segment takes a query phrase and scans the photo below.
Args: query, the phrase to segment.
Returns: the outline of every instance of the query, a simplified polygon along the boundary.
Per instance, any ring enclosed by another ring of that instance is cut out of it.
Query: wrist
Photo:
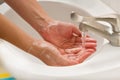
[[[38,40],[34,40],[34,41],[31,46],[30,45],[27,51],[29,53],[39,58],[41,58],[41,56],[42,56],[45,49],[45,47],[41,46],[45,43],[42,41]]]
[[[47,30],[49,24],[55,21],[51,18],[47,16],[36,16],[34,22],[36,22],[34,26],[35,26],[37,31],[40,33],[41,33]]]
[[[41,29],[42,28],[39,28],[38,33],[40,33],[43,38],[49,35],[49,33],[52,28],[52,26],[54,26],[58,25],[58,21],[54,20],[49,20],[47,23],[47,25]]]

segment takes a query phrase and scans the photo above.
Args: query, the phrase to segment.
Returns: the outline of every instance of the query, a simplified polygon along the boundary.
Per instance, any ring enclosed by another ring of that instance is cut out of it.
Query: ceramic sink
[[[18,80],[120,80],[120,75],[119,77],[120,71],[120,47],[116,47],[109,44],[109,41],[108,41],[102,37],[93,33],[90,33],[91,37],[95,38],[97,41],[97,51],[83,62],[83,63],[72,66],[64,67],[53,67],[45,65],[44,63],[35,57],[27,53],[16,47],[8,42],[4,41],[5,40],[0,39],[0,61],[7,70]],[[85,10],[85,8],[83,8],[83,6],[79,7],[68,3],[53,1],[39,1],[39,2],[50,16],[57,20],[59,20],[67,22],[71,22],[77,25],[77,24],[73,22],[70,18],[70,15],[71,11],[75,11],[79,13],[80,15],[85,16],[91,16],[91,13]],[[42,39],[34,29],[28,24],[16,13],[9,7],[5,4],[4,4],[0,7],[6,9],[1,12],[1,13],[18,25],[21,28],[29,34],[36,38]],[[88,5],[86,4],[84,3],[84,5]]]

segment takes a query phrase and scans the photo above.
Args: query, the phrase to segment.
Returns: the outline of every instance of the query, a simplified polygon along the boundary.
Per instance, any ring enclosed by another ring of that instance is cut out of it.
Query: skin
[[[0,38],[1,38],[10,42],[20,48],[27,52],[31,53],[30,54],[35,56],[41,60],[48,65],[53,66],[68,66],[77,64],[82,62],[89,56],[94,52],[95,52],[95,46],[93,45],[92,44],[97,44],[94,42],[96,41],[92,39],[90,40],[89,36],[87,39],[86,37],[86,49],[84,51],[86,52],[83,52],[83,50],[80,46],[79,44],[79,48],[77,47],[76,49],[76,47],[69,49],[71,48],[67,49],[64,49],[56,46],[50,43],[43,40],[44,41],[38,40],[37,40],[26,33],[22,30],[16,25],[14,24],[2,15],[0,13]],[[87,43],[89,42],[91,41],[91,47],[89,49]]]
[[[86,49],[84,53],[82,48],[82,50],[80,49],[73,48],[68,50],[60,51],[64,49],[60,49],[59,47],[59,49],[53,45],[45,41],[40,42],[39,40],[37,41],[35,41],[32,46],[30,50],[28,51],[34,53],[35,56],[39,58],[45,63],[48,65],[53,66],[68,66],[78,64],[82,62],[96,50],[93,49]]]
[[[81,44],[81,33],[79,29],[74,25],[70,23],[66,23],[61,21],[57,21],[52,18],[49,16],[48,15],[43,9],[39,3],[35,0],[30,0],[26,2],[26,0],[5,0],[6,3],[10,6],[25,20],[41,35],[44,39],[45,40],[51,43],[60,48],[66,49],[67,48],[71,48],[75,47],[79,48],[78,44]],[[95,40],[91,40],[94,41],[95,44],[96,42]],[[96,46],[96,44],[93,45]],[[90,40],[89,42],[91,42]]]
[[[26,51],[27,49],[28,51],[29,46],[33,45],[31,43],[35,40],[31,39],[33,38],[31,37],[27,34],[24,32],[20,30],[22,29],[20,29],[14,24],[7,19],[2,15],[0,13],[0,38],[4,39],[8,41],[13,44],[15,44],[15,45],[20,47],[22,49]]]
[[[5,25],[7,26],[2,29],[1,30],[1,37],[6,40],[12,43],[22,49],[28,52],[37,57],[47,64],[49,65],[56,66],[65,66],[77,64],[82,62],[94,52],[95,52],[96,42],[97,41],[89,37],[86,37],[86,39],[85,48],[82,48],[81,36],[81,33],[79,29],[74,25],[70,23],[66,23],[61,21],[57,21],[53,19],[49,16],[47,14],[36,0],[30,0],[26,2],[26,0],[5,0],[6,3],[10,6],[25,20],[43,37],[45,41],[36,40],[29,35],[24,32],[20,29],[14,24],[5,19],[2,19],[5,21],[4,24],[2,22],[1,25],[7,24]],[[9,28],[6,27],[10,26],[9,27]],[[13,34],[16,33],[18,34]],[[5,34],[6,33],[8,34]]]

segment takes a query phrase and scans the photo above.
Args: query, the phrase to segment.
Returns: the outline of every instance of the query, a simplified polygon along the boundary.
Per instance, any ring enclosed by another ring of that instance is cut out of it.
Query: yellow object
[[[8,73],[0,73],[0,78],[5,78],[10,77],[12,76]]]
[[[7,69],[4,69],[1,65],[0,67],[0,80],[15,80],[15,78],[10,75],[8,71],[5,70]]]

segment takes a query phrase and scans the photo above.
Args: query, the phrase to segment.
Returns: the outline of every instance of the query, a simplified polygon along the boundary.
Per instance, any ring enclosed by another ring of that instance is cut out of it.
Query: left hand
[[[82,38],[80,30],[74,25],[75,24],[65,22],[57,21],[52,21],[54,22],[50,23],[45,31],[44,30],[42,34],[41,34],[44,39],[49,42],[53,44],[58,47],[65,49],[66,48],[71,48],[77,45],[77,44],[81,44],[82,43],[81,40],[81,36]],[[96,45],[96,40],[95,40],[91,38],[87,38],[86,40],[90,43],[92,42],[93,43],[91,47],[95,47]],[[89,44],[86,46],[91,46]]]

